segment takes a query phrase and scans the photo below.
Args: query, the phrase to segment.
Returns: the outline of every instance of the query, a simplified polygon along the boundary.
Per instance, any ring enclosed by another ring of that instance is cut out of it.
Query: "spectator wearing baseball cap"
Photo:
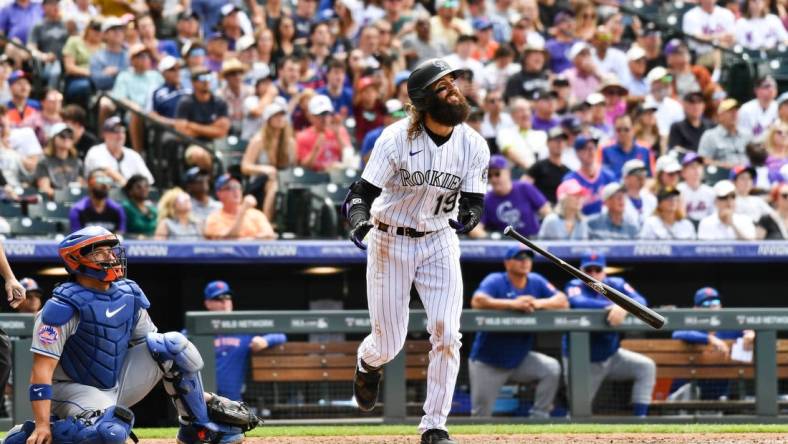
[[[436,14],[430,20],[430,26],[432,35],[435,39],[443,41],[448,48],[454,48],[458,40],[461,35],[468,35],[473,33],[473,29],[467,21],[457,16],[457,12],[459,8],[460,4],[459,0],[436,0],[435,3]]]
[[[606,185],[602,190],[601,195],[606,211],[602,211],[588,218],[589,238],[593,240],[632,240],[637,239],[640,229],[636,220],[630,219],[626,214],[626,192],[623,186],[617,182],[613,182]]]
[[[81,186],[85,183],[82,177],[83,165],[81,160],[78,156],[74,143],[74,131],[64,123],[60,122],[51,126],[48,135],[48,141],[44,149],[44,158],[38,163],[34,176],[34,183],[40,192],[47,195],[50,199],[54,197],[54,190],[65,188],[75,183]]]
[[[756,229],[751,217],[736,212],[736,186],[730,180],[720,180],[712,187],[715,194],[715,212],[701,220],[698,229],[698,240],[744,240],[751,241],[756,239]]]
[[[90,60],[90,74],[92,83],[94,88],[99,91],[108,91],[112,89],[115,80],[118,74],[126,69],[129,65],[129,58],[126,50],[124,46],[125,40],[125,31],[126,23],[115,17],[110,17],[105,19],[102,25],[102,30],[104,45],[102,49],[93,54]]]
[[[563,181],[564,176],[571,171],[562,161],[562,157],[566,147],[567,138],[566,134],[561,126],[556,126],[547,131],[547,157],[540,160],[533,164],[528,171],[528,175],[533,179],[533,184],[553,205],[557,203],[557,189]]]
[[[680,192],[674,188],[662,188],[657,193],[657,199],[658,203],[654,214],[647,217],[644,222],[639,237],[644,240],[694,240],[696,237],[695,226],[685,217],[680,198]]]
[[[482,80],[482,85],[484,89],[488,91],[500,90],[503,91],[509,78],[522,70],[520,64],[514,62],[515,53],[509,45],[502,45],[497,48],[490,62],[485,65]]]
[[[657,199],[651,191],[645,186],[648,173],[648,169],[645,163],[639,159],[631,159],[625,163],[622,169],[622,178],[621,182],[626,193],[625,206],[625,217],[638,222],[641,226],[645,218],[653,213],[657,206]]]
[[[309,100],[308,109],[311,125],[296,134],[296,156],[298,164],[314,171],[326,171],[341,166],[345,149],[352,148],[349,134],[337,117],[330,99],[324,95],[316,95]]]
[[[564,178],[564,180],[574,179],[589,192],[583,207],[583,214],[588,216],[598,213],[602,210],[603,201],[600,194],[601,189],[609,183],[616,182],[615,175],[607,169],[598,164],[598,139],[584,135],[579,135],[574,142],[574,150],[580,163],[580,168],[574,171],[570,171]]]
[[[519,97],[530,99],[535,91],[540,90],[550,90],[550,81],[546,64],[548,58],[548,54],[543,44],[533,42],[529,42],[523,49],[521,61],[521,70],[513,75],[507,80],[504,92],[504,99],[511,105],[512,98]]]
[[[6,103],[7,109],[5,115],[13,128],[30,128],[36,131],[41,131],[41,105],[39,101],[30,98],[31,89],[30,76],[31,75],[22,70],[15,70],[10,73],[7,79],[11,96],[11,99]]]
[[[532,129],[539,131],[543,131],[546,133],[551,129],[559,125],[560,121],[555,114],[557,94],[551,90],[534,90],[531,97],[533,106]]]
[[[114,233],[124,233],[126,229],[126,217],[122,207],[116,202],[108,197],[110,188],[114,184],[113,180],[103,168],[97,168],[88,173],[87,180],[87,196],[73,204],[69,212],[70,228],[72,232],[90,225],[99,225]]]
[[[656,182],[655,187],[656,189],[665,188],[676,188],[680,180],[680,173],[682,169],[681,165],[676,158],[671,153],[658,157],[655,168],[655,174]]]
[[[564,72],[571,86],[573,96],[578,101],[584,101],[591,94],[599,90],[602,80],[597,70],[592,55],[592,47],[584,41],[576,41],[568,51],[567,56],[572,63],[572,67]]]
[[[587,191],[573,178],[560,184],[555,191],[557,202],[554,212],[546,216],[542,222],[538,235],[539,239],[550,240],[586,240],[590,237],[586,218],[582,216],[581,210]]]
[[[656,365],[651,358],[620,347],[620,337],[618,332],[607,332],[603,333],[590,333],[590,367],[589,371],[590,385],[589,399],[593,399],[601,384],[606,378],[615,376],[616,380],[633,380],[631,397],[633,416],[646,417],[652,397],[652,393],[656,380]],[[565,291],[568,297],[571,309],[594,309],[607,311],[607,323],[613,327],[620,325],[628,315],[626,311],[578,279],[574,279],[567,284]],[[632,298],[643,305],[649,305],[644,297],[621,277],[608,277],[605,270],[606,264],[605,257],[596,251],[590,251],[582,255],[580,269],[594,278]],[[568,354],[568,342],[565,334],[563,344],[564,360]]]
[[[603,168],[609,169],[617,180],[621,180],[623,176],[622,171],[623,166],[628,161],[636,159],[642,161],[645,167],[647,175],[651,176],[651,167],[654,161],[651,150],[638,144],[635,139],[633,123],[631,118],[628,114],[624,114],[617,117],[614,122],[615,138],[615,143],[607,147],[602,150],[602,162]]]
[[[218,200],[222,203],[222,208],[212,213],[206,218],[204,233],[206,238],[216,240],[268,240],[275,239],[276,235],[265,214],[256,208],[257,200],[251,195],[243,196],[241,183],[235,178],[229,174],[225,173],[216,179],[214,187]]]
[[[563,73],[568,69],[572,68],[572,59],[569,55],[570,48],[578,41],[575,32],[575,16],[570,10],[560,10],[555,15],[553,19],[553,26],[556,32],[552,38],[546,42],[545,46],[549,54],[550,65],[549,66],[551,72],[555,74]]]
[[[104,142],[91,148],[87,153],[85,159],[85,173],[89,174],[96,169],[103,169],[116,185],[123,186],[130,177],[137,174],[144,176],[151,185],[154,181],[153,177],[144,160],[138,152],[124,146],[126,129],[120,117],[114,116],[105,120],[102,127],[102,137]]]
[[[19,313],[28,313],[35,314],[43,307],[43,293],[37,282],[33,278],[25,277],[19,280],[19,284],[25,289],[25,300],[18,306],[14,309]]]
[[[605,24],[596,26],[593,36],[589,41],[593,49],[592,54],[592,58],[600,73],[607,77],[611,77],[619,80],[624,78],[628,73],[627,57],[623,51],[615,47],[614,36],[609,26]]]
[[[645,100],[654,102],[657,106],[656,116],[659,132],[662,137],[667,137],[670,130],[670,126],[674,123],[684,119],[684,113],[681,104],[676,100],[671,97],[672,93],[672,86],[673,79],[669,72],[662,66],[657,66],[649,71],[646,77],[646,81],[649,85],[650,93],[646,96]]]
[[[731,170],[729,178],[734,183],[736,190],[736,205],[735,209],[736,213],[745,215],[751,218],[754,223],[758,223],[763,216],[772,217],[776,217],[774,210],[761,196],[756,196],[751,194],[754,188],[754,180],[756,177],[756,170],[753,166],[738,165]]]
[[[529,416],[533,418],[548,418],[553,406],[553,401],[560,382],[560,364],[556,359],[532,350],[535,336],[529,333],[495,333],[483,332],[476,335],[469,357],[469,371],[471,394],[471,416],[491,417],[502,385],[506,383],[537,382],[533,405]],[[558,290],[542,276],[533,272],[533,251],[514,245],[505,252],[504,263],[505,271],[492,273],[486,276],[472,297],[471,307],[481,310],[510,310],[523,313],[531,313],[538,310],[557,310],[569,308],[566,295]]]
[[[214,342],[216,361],[216,374],[222,376],[217,379],[217,394],[232,400],[241,401],[250,353],[277,346],[288,341],[283,333],[271,333],[264,335],[222,335],[215,338]],[[233,312],[233,292],[226,281],[216,280],[208,283],[203,291],[205,308],[209,311],[218,312]]]
[[[778,106],[776,99],[778,91],[777,84],[774,78],[769,74],[758,79],[755,85],[754,92],[755,98],[743,104],[738,115],[738,129],[745,133],[749,133],[755,138],[763,134],[778,118],[777,112]]]
[[[159,119],[166,124],[173,125],[178,102],[191,92],[182,86],[180,71],[181,65],[179,60],[169,55],[162,58],[157,65],[158,70],[163,79],[163,84],[154,90],[147,104],[147,111],[155,118]]]
[[[672,39],[665,45],[664,52],[666,56],[668,71],[671,75],[676,96],[681,97],[691,92],[697,91],[702,93],[705,96],[711,96],[719,87],[713,80],[707,68],[703,66],[692,64],[690,52],[686,43],[680,39]]]
[[[460,35],[457,41],[453,52],[445,57],[444,59],[451,67],[464,69],[471,72],[471,79],[477,87],[482,85],[484,73],[484,65],[478,60],[472,57],[478,46],[478,37],[474,34]],[[469,75],[462,72],[460,75]]]
[[[710,186],[702,183],[704,171],[703,160],[697,153],[691,152],[687,152],[682,159],[682,168],[681,173],[682,181],[676,187],[681,193],[681,197],[687,217],[696,227],[703,218],[713,213],[715,197],[714,192]]]
[[[627,65],[627,69],[621,79],[623,85],[629,92],[630,97],[640,98],[645,96],[649,93],[650,85],[646,82],[647,66],[647,61],[646,52],[640,45],[633,44],[626,53]]]
[[[367,133],[361,145],[360,153],[362,160],[362,167],[367,163],[371,154],[375,144],[384,129],[395,122],[396,122],[408,116],[402,103],[397,99],[390,99],[385,102],[386,114],[383,119],[383,124]]]
[[[224,100],[228,108],[228,116],[231,122],[231,134],[240,135],[244,113],[243,104],[246,99],[254,94],[253,87],[244,83],[243,78],[249,68],[236,58],[232,58],[224,61],[221,70],[221,76],[224,81],[223,85],[219,90],[217,95]]]
[[[730,169],[737,165],[743,165],[747,163],[746,146],[752,138],[750,134],[740,130],[737,125],[739,105],[735,99],[725,99],[717,107],[717,117],[718,125],[704,132],[699,143],[698,152],[708,164],[714,165],[720,168]]]
[[[191,71],[192,94],[184,96],[180,99],[176,108],[176,119],[174,128],[184,134],[205,141],[212,141],[225,138],[228,134],[231,126],[227,103],[221,98],[212,93],[211,83],[216,77],[208,70],[203,68]]]
[[[188,169],[185,173],[182,182],[185,190],[191,197],[192,214],[201,227],[208,215],[222,208],[221,204],[211,196],[210,192],[211,188],[210,180],[211,176],[209,172],[201,170],[199,167],[195,166]]]
[[[670,150],[677,149],[682,152],[690,151],[697,152],[701,137],[704,132],[713,127],[713,123],[704,117],[705,107],[705,99],[702,93],[698,91],[693,91],[683,95],[683,108],[685,116],[683,120],[676,122],[671,125],[668,139],[668,147]]]
[[[608,115],[607,102],[605,97],[602,93],[594,92],[587,96],[582,105],[583,109],[587,110],[587,120],[589,129],[592,135],[600,139],[606,139],[611,138],[614,134],[614,126],[608,122]]]
[[[496,51],[500,46],[499,42],[495,40],[493,32],[494,24],[488,17],[481,16],[473,19],[472,24],[477,40],[476,48],[471,53],[472,58],[485,64],[493,59]]]
[[[492,232],[502,232],[506,226],[510,225],[526,236],[538,234],[539,228],[539,221],[551,212],[550,204],[536,187],[525,181],[512,181],[510,165],[507,159],[501,155],[493,155],[490,159],[488,174],[490,189],[486,194],[484,200],[484,208],[479,225],[470,233],[471,237],[483,237]]]

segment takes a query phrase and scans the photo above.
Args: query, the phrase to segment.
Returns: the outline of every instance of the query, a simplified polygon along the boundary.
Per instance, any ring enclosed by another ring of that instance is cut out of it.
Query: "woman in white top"
[[[158,207],[158,220],[154,236],[158,240],[179,240],[188,241],[199,240],[203,238],[201,225],[194,216],[192,212],[191,197],[186,192],[176,186],[164,193],[159,200]]]
[[[556,190],[557,201],[556,212],[548,214],[542,222],[538,235],[539,239],[554,240],[587,240],[589,235],[588,225],[581,211],[584,199],[587,193],[577,180],[572,179],[562,182]]]
[[[745,0],[741,18],[736,21],[736,42],[748,49],[753,50],[765,50],[772,49],[779,44],[788,44],[788,33],[779,17],[773,14],[768,13],[767,5],[767,1],[763,0]]]
[[[684,217],[684,212],[679,198],[680,194],[679,191],[673,188],[664,188],[659,191],[657,195],[658,203],[657,208],[652,216],[649,216],[645,221],[639,237],[644,240],[694,240],[696,237],[695,227],[689,220]]]
[[[764,198],[751,195],[754,185],[755,169],[750,166],[736,166],[731,172],[731,178],[735,186],[736,197],[735,208],[735,212],[749,217],[755,224],[764,216],[774,214],[774,210],[770,207]]]

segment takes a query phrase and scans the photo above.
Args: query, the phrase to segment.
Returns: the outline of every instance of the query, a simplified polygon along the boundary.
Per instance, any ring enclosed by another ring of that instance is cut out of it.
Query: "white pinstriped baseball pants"
[[[358,355],[366,363],[377,368],[394,359],[402,348],[406,337],[409,318],[409,304],[411,284],[415,285],[425,308],[428,321],[427,328],[432,346],[429,356],[426,399],[424,405],[424,415],[419,426],[421,432],[436,428],[446,430],[446,420],[449,413],[460,363],[461,335],[459,331],[463,299],[462,279],[459,260],[460,256],[459,242],[454,230],[446,228],[419,238],[413,238],[384,232],[375,227],[370,231],[367,261],[367,297],[372,330],[359,347]]]

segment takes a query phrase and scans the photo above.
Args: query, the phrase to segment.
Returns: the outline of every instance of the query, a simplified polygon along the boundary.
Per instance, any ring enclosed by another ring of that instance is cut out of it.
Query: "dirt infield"
[[[690,444],[781,444],[788,442],[788,435],[774,433],[738,433],[732,434],[716,433],[689,433],[675,434],[659,433],[655,434],[641,433],[590,434],[544,434],[492,435],[453,435],[459,444],[523,444],[527,443],[550,444]],[[411,444],[419,443],[418,436],[376,436],[341,436],[248,438],[244,444]],[[145,444],[172,444],[173,440],[157,439],[144,439],[139,442]]]

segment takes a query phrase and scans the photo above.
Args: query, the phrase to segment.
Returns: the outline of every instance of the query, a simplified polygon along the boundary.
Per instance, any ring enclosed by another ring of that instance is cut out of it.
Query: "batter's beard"
[[[458,93],[458,97],[460,98],[460,102],[456,104],[452,104],[445,100],[441,99],[436,94],[429,94],[426,100],[425,108],[430,117],[440,124],[453,127],[465,121],[470,113],[470,106],[464,96]]]

